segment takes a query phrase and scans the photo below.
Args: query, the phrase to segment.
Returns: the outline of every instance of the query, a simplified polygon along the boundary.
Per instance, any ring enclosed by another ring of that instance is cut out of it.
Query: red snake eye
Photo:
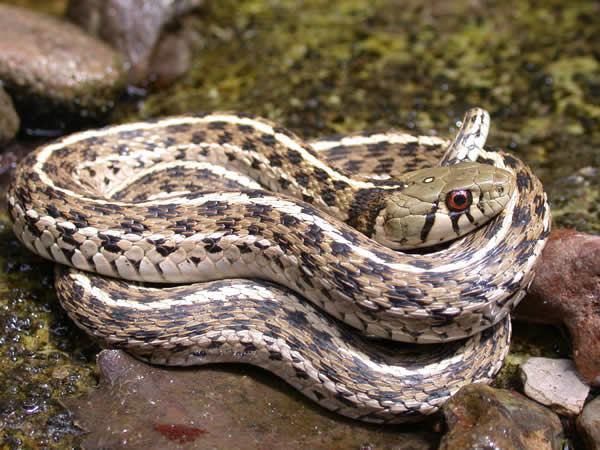
[[[455,190],[448,193],[446,199],[446,204],[450,211],[455,212],[460,212],[466,210],[472,203],[472,193],[468,190]]]

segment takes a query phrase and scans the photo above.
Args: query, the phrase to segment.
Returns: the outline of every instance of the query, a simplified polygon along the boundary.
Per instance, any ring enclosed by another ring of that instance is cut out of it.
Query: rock
[[[600,449],[600,397],[597,397],[586,405],[582,413],[578,418],[576,424],[579,431],[585,443],[587,449],[592,450],[596,450]]]
[[[67,10],[67,17],[92,34],[101,38],[123,53],[129,62],[130,66],[130,82],[139,83],[146,79],[151,58],[164,26],[175,18],[202,4],[204,0],[160,0],[151,2],[143,0],[70,0]]]
[[[0,84],[0,144],[10,141],[17,133],[20,125],[19,118],[14,108],[14,106],[10,97],[4,90]]]
[[[104,44],[90,37],[73,25],[20,8],[0,4],[0,76],[7,92],[11,95],[21,119],[26,127],[71,129],[80,127],[79,122],[88,123],[104,116],[110,109],[114,99],[124,85],[125,68],[118,54]]]
[[[325,411],[308,400],[271,374],[246,366],[217,366],[173,370],[147,365],[118,350],[104,350],[98,356],[98,367],[101,377],[98,389],[84,397],[64,400],[60,402],[72,412],[75,424],[88,432],[82,444],[83,448],[120,448],[126,445],[130,448],[157,449],[180,448],[184,442],[186,448],[288,449],[293,448],[327,449],[332,448],[373,448],[428,449],[436,447],[438,437],[422,425],[411,425],[410,433],[406,428],[375,426],[345,419]]]
[[[157,45],[150,61],[148,78],[154,87],[166,86],[170,84],[185,73],[189,67],[192,61],[192,51],[184,32],[176,32],[165,35]]]
[[[520,368],[520,373],[524,386],[524,391],[526,395],[542,404],[549,406],[558,414],[570,416],[579,414],[583,408],[587,396],[589,392],[589,387],[581,378],[577,372],[574,362],[568,359],[555,359],[539,357],[530,357]]]
[[[448,433],[441,439],[440,450],[486,448],[543,449],[559,449],[562,438],[562,425],[556,414],[516,393],[479,384],[471,384],[460,389],[442,409],[449,429]]]
[[[536,275],[528,294],[515,310],[513,317],[522,320],[544,323],[564,323],[568,329],[573,343],[575,362],[580,373],[589,384],[600,385],[600,237],[565,229],[553,231],[539,261],[536,265]]]

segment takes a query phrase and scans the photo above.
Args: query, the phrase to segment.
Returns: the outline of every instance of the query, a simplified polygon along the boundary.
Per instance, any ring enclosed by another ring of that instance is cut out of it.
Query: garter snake
[[[74,269],[59,269],[56,286],[62,304],[78,325],[107,344],[127,349],[142,359],[161,364],[188,365],[215,362],[248,362],[269,369],[322,405],[347,416],[375,422],[403,421],[433,412],[463,384],[490,379],[501,366],[510,337],[509,311],[523,296],[533,276],[533,267],[549,233],[550,215],[541,183],[520,160],[508,154],[483,150],[490,118],[482,109],[469,110],[454,141],[397,132],[353,134],[306,143],[292,133],[266,120],[230,113],[174,117],[80,132],[37,149],[19,164],[7,198],[17,237],[30,251]],[[373,337],[432,346],[408,346],[357,337],[351,329]],[[396,156],[414,171],[390,177]],[[378,161],[372,170],[361,170],[362,161]],[[163,287],[135,283],[194,283]],[[433,250],[407,250],[437,244]]]

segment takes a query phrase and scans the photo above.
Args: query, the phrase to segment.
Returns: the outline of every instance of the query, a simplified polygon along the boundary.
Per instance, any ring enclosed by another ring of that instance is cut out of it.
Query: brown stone
[[[105,44],[87,35],[80,28],[61,20],[21,8],[0,4],[0,77],[6,91],[10,94],[22,121],[26,127],[41,127],[76,128],[75,117],[85,122],[105,116],[112,106],[116,97],[125,86],[124,65],[119,55]],[[66,122],[64,127],[54,122]]]
[[[486,448],[521,449],[559,449],[562,438],[562,425],[556,414],[519,394],[507,390],[497,389],[481,384],[471,384],[460,389],[444,406],[443,411],[449,430],[440,443],[440,450]]]
[[[146,80],[151,58],[161,34],[163,27],[177,17],[201,5],[204,0],[160,0],[151,2],[146,0],[75,0],[68,3],[67,15],[73,22],[78,24],[89,33],[101,38],[123,53],[129,62],[130,66],[130,81],[137,84]]]
[[[553,231],[539,261],[536,266],[536,275],[528,294],[515,311],[514,317],[521,320],[551,324],[564,323],[569,330],[573,343],[575,362],[580,373],[589,384],[600,385],[600,236],[595,236],[571,230],[564,229]]]

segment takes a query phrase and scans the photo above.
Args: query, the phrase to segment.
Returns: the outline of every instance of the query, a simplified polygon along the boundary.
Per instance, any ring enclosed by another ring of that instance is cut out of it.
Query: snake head
[[[384,200],[374,227],[373,238],[383,245],[395,249],[406,249],[430,246],[458,238],[484,224],[501,212],[509,202],[515,190],[516,182],[512,172],[493,166],[471,162],[463,162],[451,166],[430,168],[415,171],[402,178],[403,185],[399,189],[389,193]]]

